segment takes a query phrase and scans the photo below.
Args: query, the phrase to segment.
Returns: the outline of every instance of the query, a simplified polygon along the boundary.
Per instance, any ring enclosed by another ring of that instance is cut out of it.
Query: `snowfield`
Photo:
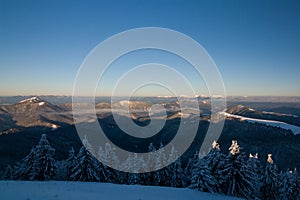
[[[225,112],[223,112],[221,113],[227,117],[229,117],[239,119],[242,121],[246,121],[252,123],[258,123],[263,124],[269,126],[278,127],[283,129],[290,130],[296,135],[296,134],[300,134],[300,127],[298,126],[293,125],[285,123],[280,121],[270,120],[259,119],[246,117],[241,116],[237,115],[230,114]]]
[[[79,200],[93,200],[93,199],[97,200],[101,199],[106,200],[158,200],[178,200],[182,199],[197,200],[201,199],[210,200],[232,200],[237,198],[216,194],[206,193],[184,188],[157,187],[153,186],[125,185],[121,185],[106,183],[76,182],[50,181],[45,182],[29,181],[0,181],[0,199],[6,200],[17,200],[21,199],[28,200],[62,200],[66,199]]]

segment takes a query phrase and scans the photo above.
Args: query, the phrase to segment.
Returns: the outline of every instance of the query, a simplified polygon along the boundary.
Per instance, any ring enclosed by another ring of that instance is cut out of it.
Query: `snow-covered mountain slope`
[[[32,97],[27,99],[26,99],[19,102],[20,103],[28,103],[26,102],[31,103],[38,103],[43,101],[38,97]]]
[[[148,186],[128,185],[120,185],[105,183],[75,182],[50,181],[46,182],[8,181],[0,181],[0,198],[13,200],[16,199],[24,199],[37,200],[41,199],[46,200],[66,200],[64,199],[81,200],[85,199],[92,200],[106,199],[109,200],[160,200],[178,200],[182,199],[197,200],[203,199],[208,200],[227,200],[238,199],[236,198],[230,197],[217,194],[213,194],[196,191],[189,189],[161,187]]]
[[[0,105],[0,131],[5,131],[11,128],[22,127],[45,127],[53,129],[53,130],[59,128],[63,124],[73,124],[73,119],[71,113],[66,112],[64,109],[56,105],[50,103],[38,97],[30,97],[32,98],[25,99],[15,104],[11,105]]]
[[[285,123],[280,121],[270,120],[259,119],[253,118],[245,117],[238,115],[230,114],[225,112],[221,113],[223,114],[227,117],[235,118],[240,120],[243,121],[247,121],[251,123],[256,123],[263,124],[269,126],[278,127],[283,129],[290,130],[296,135],[296,134],[300,134],[300,127],[298,126],[293,125]]]
[[[283,112],[277,113],[279,112],[264,111],[258,110],[251,107],[246,106],[242,105],[233,105],[235,106],[230,106],[226,111],[226,113],[251,118],[267,120],[278,121],[282,122],[296,126],[300,126],[300,119],[297,115],[293,114],[287,114]]]
[[[63,110],[59,107],[41,99],[42,98],[36,97],[32,97],[21,101],[18,103],[13,105],[14,109],[14,111],[20,113],[36,111],[51,112],[59,112]]]

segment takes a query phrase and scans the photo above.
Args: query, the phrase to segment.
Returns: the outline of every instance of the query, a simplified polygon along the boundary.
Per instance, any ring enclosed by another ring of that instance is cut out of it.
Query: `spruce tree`
[[[190,188],[199,190],[201,191],[213,193],[217,191],[217,187],[218,185],[216,180],[214,176],[212,176],[212,173],[206,162],[206,160],[202,159],[200,159],[196,164],[196,165],[193,169],[192,175]]]
[[[166,167],[162,168],[162,167],[166,165],[167,161],[166,159],[167,159],[164,151],[162,150],[160,151],[154,152],[156,153],[155,166],[155,170],[153,178],[153,184],[157,186],[169,186],[170,184],[170,178],[169,180],[170,175]],[[162,149],[162,145],[161,143],[161,147]]]
[[[24,175],[24,168],[25,170],[24,163],[22,162],[17,162],[16,164],[12,166],[12,170],[13,170],[12,174],[13,176],[12,175],[12,180],[25,180]]]
[[[106,143],[105,147],[104,158],[105,162],[110,164],[110,166],[111,166],[115,169],[119,169],[120,163],[119,159],[115,152],[115,149],[108,143]],[[101,150],[100,151],[100,147],[98,153],[99,154]]]
[[[211,151],[203,158],[205,161],[209,170],[210,170],[212,175],[216,180],[217,186],[216,184],[215,192],[222,192],[220,185],[221,180],[222,182],[222,177],[219,177],[219,171],[222,170],[226,160],[226,156],[222,153],[221,152],[219,144],[215,141],[213,141]]]
[[[240,148],[236,141],[232,141],[232,145],[229,149],[230,152],[226,159],[222,170],[222,168],[218,171],[221,182],[221,185],[224,193],[228,195],[246,198],[251,199],[255,198],[254,194],[255,190],[255,182],[256,180],[254,174],[253,169],[248,165],[246,157],[244,153],[240,153]]]
[[[281,175],[281,181],[279,185],[279,189],[280,199],[283,200],[293,200],[300,199],[300,185],[296,170],[295,171],[291,171],[287,170],[286,172],[283,172],[279,175]]]
[[[170,186],[173,187],[179,187],[177,188],[183,187],[187,184],[185,184],[184,176],[184,172],[181,165],[181,161],[179,157],[175,162],[168,166],[168,170],[170,174]]]
[[[83,181],[92,182],[99,181],[103,181],[104,177],[100,177],[100,172],[98,160],[83,146],[82,146],[79,151],[79,152],[76,157],[76,165],[70,168],[70,176],[69,180],[74,181]]]
[[[189,158],[188,162],[184,170],[184,181],[185,185],[182,187],[189,187],[191,184],[192,177],[193,173],[197,167],[200,160],[199,153],[197,152],[195,152],[192,158]]]
[[[69,180],[71,179],[71,170],[75,167],[77,163],[76,164],[77,159],[76,157],[74,148],[72,147],[69,151],[68,157],[65,161],[66,175],[66,179]]]
[[[78,153],[74,162],[75,164],[70,170],[70,176],[69,180],[74,181],[79,181],[96,182],[94,181],[100,182],[98,181],[105,182],[106,180],[106,174],[105,174],[103,165],[96,159],[94,155],[93,156],[94,151],[88,141],[86,137],[83,141],[84,146],[81,147]]]
[[[183,187],[184,184],[185,186],[183,174],[184,173],[182,168],[181,165],[181,161],[178,155],[178,153],[174,146],[172,146],[168,159],[168,163],[172,163],[165,168],[165,169],[169,175],[169,181],[168,185],[172,187]]]
[[[146,173],[140,173],[139,176],[139,181],[141,185],[152,185],[152,172],[148,172]]]
[[[55,161],[53,157],[55,152],[55,150],[50,146],[45,134],[42,134],[41,138],[37,146],[33,147],[28,155],[23,159],[22,163],[15,167],[15,171],[16,179],[27,180],[37,180],[41,181],[48,180],[52,180],[56,174],[56,170]]]
[[[15,179],[15,175],[13,166],[9,165],[8,165],[5,171],[3,179],[6,180],[14,180]]]
[[[128,176],[128,184],[131,185],[139,185],[140,184],[139,181],[139,173],[129,173]]]
[[[258,158],[258,154],[257,153],[253,156],[251,153],[249,156],[247,163],[246,162],[248,173],[248,180],[251,185],[253,191],[251,194],[248,198],[257,198],[261,196],[260,192],[262,185],[262,178],[263,174],[262,173],[262,169],[261,164]]]
[[[273,155],[269,154],[268,153],[267,165],[266,165],[264,174],[262,182],[261,194],[262,199],[279,199],[279,191],[280,179],[277,166],[274,162],[271,156]]]
[[[255,199],[259,198],[260,194],[260,190],[261,184],[260,179],[258,159],[254,157],[252,158],[244,159],[244,161],[241,166],[239,173],[240,179],[237,185],[239,186],[239,192],[237,196],[242,197],[248,199]]]
[[[115,151],[111,146],[110,144],[106,143],[105,147],[105,151],[100,145],[98,151],[99,167],[100,171],[102,177],[105,177],[105,182],[116,183],[123,183],[123,180],[120,180],[122,175],[118,170],[115,170],[102,163],[102,161],[105,163],[107,163],[113,166],[114,168],[119,169],[120,162],[118,158],[115,153]]]

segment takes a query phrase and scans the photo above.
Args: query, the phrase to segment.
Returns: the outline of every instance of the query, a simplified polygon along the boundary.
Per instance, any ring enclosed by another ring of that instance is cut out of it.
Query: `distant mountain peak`
[[[42,105],[43,105],[44,101],[38,97],[34,96],[36,97],[32,97],[21,101],[18,103],[38,103]]]
[[[23,100],[16,104],[14,104],[14,109],[17,110],[19,111],[17,112],[31,112],[31,114],[35,111],[43,112],[47,112],[52,111],[59,112],[63,110],[62,108],[56,105],[54,105],[36,96]]]

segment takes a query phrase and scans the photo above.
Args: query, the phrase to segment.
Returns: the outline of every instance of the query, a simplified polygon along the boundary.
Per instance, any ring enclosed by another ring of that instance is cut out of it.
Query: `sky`
[[[223,79],[227,95],[248,96],[260,96],[264,95],[279,96],[300,96],[300,1],[288,1],[245,0],[241,1],[161,0],[94,1],[90,0],[85,1],[47,0],[0,0],[0,96],[21,95],[71,95],[77,72],[80,66],[89,53],[100,43],[115,34],[131,29],[145,27],[161,27],[178,31],[192,38],[204,47],[215,63]],[[202,77],[195,76],[191,66],[173,55],[152,50],[131,54],[126,58],[122,58],[114,63],[103,78],[97,89],[97,95],[109,95],[115,83],[126,71],[138,64],[150,62],[166,63],[186,76],[197,93],[204,93],[208,92]],[[140,95],[168,95],[167,91],[156,86],[149,86],[140,91]],[[126,83],[121,86],[126,90]],[[167,80],[173,77],[165,76]]]

